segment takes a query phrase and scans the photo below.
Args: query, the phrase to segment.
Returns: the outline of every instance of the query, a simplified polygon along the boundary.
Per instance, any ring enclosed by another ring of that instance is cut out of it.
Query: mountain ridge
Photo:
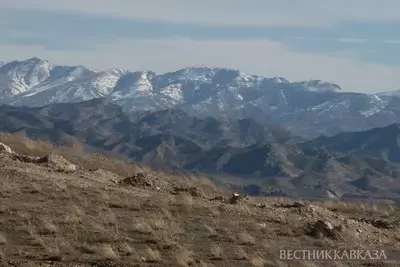
[[[280,77],[269,78],[245,73],[235,69],[221,68],[193,67],[160,74],[150,71],[130,71],[116,68],[103,71],[93,71],[81,66],[59,66],[38,58],[33,58],[23,61],[11,61],[0,67],[0,103],[22,106],[37,107],[55,103],[78,102],[107,97],[131,113],[139,111],[152,111],[178,108],[193,116],[205,118],[215,116],[237,119],[251,118],[261,124],[281,124],[298,134],[311,139],[321,134],[333,135],[340,132],[363,130],[384,126],[400,121],[400,98],[395,94],[370,94],[343,92],[339,85],[316,80],[292,82]]]
[[[0,107],[0,131],[25,135],[31,138],[44,140],[63,145],[83,144],[87,147],[99,149],[118,155],[132,161],[162,168],[203,172],[216,177],[226,184],[232,184],[223,177],[234,177],[239,181],[236,186],[243,185],[243,190],[251,190],[247,193],[267,194],[278,194],[300,196],[323,196],[328,191],[339,197],[356,194],[377,197],[386,196],[395,198],[400,196],[400,147],[399,143],[392,143],[400,138],[399,126],[390,126],[357,133],[345,133],[330,137],[321,137],[307,142],[297,137],[283,127],[262,125],[251,119],[240,119],[208,117],[204,118],[194,117],[179,109],[144,111],[129,113],[109,99],[103,98],[76,103],[61,103],[35,108],[8,106],[4,105]],[[353,144],[356,148],[348,147],[348,141]],[[350,138],[342,138],[346,134]],[[356,138],[359,142],[351,142]]]

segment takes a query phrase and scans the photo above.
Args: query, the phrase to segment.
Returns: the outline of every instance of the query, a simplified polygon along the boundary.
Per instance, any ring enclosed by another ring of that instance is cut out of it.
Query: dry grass
[[[252,265],[252,266],[259,267],[263,267],[265,265],[266,261],[265,259],[257,255],[256,255],[252,257],[250,261]]]
[[[254,236],[253,238],[250,234],[246,233],[240,233],[238,236],[238,240],[239,244],[244,245],[255,245],[256,242]]]
[[[181,248],[176,254],[175,258],[178,265],[183,267],[192,266],[194,263],[194,258],[193,260],[194,253],[191,251],[184,248]]]
[[[135,222],[133,229],[138,233],[145,234],[149,234],[153,233],[153,230],[150,224],[146,221]]]
[[[235,250],[235,259],[240,260],[248,260],[249,258],[248,254],[246,252],[243,248],[239,247]]]
[[[215,260],[223,260],[223,249],[218,245],[212,245],[210,250],[212,259]]]
[[[210,238],[215,237],[218,235],[216,230],[215,228],[208,225],[204,225],[204,228],[208,234],[208,235]]]
[[[49,219],[41,218],[38,223],[39,234],[48,235],[54,234],[57,233],[57,228],[54,223],[50,220]]]
[[[125,242],[119,245],[119,250],[122,254],[127,256],[136,255],[136,252],[133,247],[129,245],[129,244]]]
[[[7,240],[5,236],[1,233],[0,234],[0,245],[2,245],[7,244]]]
[[[116,260],[119,258],[116,252],[115,252],[110,244],[102,244],[98,247],[97,251],[97,255],[102,259],[111,260]]]
[[[145,251],[144,257],[146,262],[161,262],[162,260],[162,256],[160,252],[160,251],[148,247]]]

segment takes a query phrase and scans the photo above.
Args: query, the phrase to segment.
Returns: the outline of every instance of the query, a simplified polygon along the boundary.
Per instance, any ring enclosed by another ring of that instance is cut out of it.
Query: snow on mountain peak
[[[183,99],[182,88],[182,84],[176,83],[178,84],[172,84],[165,87],[161,89],[160,93],[172,99],[178,103],[181,103]]]
[[[281,84],[285,83],[289,83],[289,81],[281,77],[276,77],[272,78],[276,83]]]
[[[150,81],[155,75],[153,72],[145,71],[141,72],[140,73],[140,77],[136,83],[134,84],[137,86],[136,90],[140,92],[149,92],[153,90],[153,87]]]
[[[216,71],[216,69],[209,68],[205,67],[192,67],[188,68],[182,69],[172,73],[171,73],[164,74],[172,77],[170,78],[182,81],[194,81],[205,82],[210,81],[211,78],[215,75]]]
[[[145,71],[129,73],[120,78],[111,94],[112,98],[115,100],[119,100],[131,98],[137,98],[145,95],[149,96],[153,95],[153,86],[151,81],[155,75],[155,72]]]
[[[7,101],[9,98],[11,103],[34,105],[44,105],[50,103],[78,101],[107,96],[123,105],[131,105],[132,109],[163,108],[169,108],[178,105],[192,105],[198,110],[215,112],[226,111],[237,105],[244,105],[251,102],[256,105],[271,106],[288,105],[285,95],[291,92],[284,92],[289,88],[302,91],[325,92],[340,92],[340,87],[335,84],[315,80],[292,83],[281,77],[266,78],[262,76],[252,75],[235,69],[225,68],[191,67],[159,75],[151,71],[145,71],[131,72],[127,70],[114,68],[102,71],[93,71],[81,66],[57,66],[35,57],[24,61],[12,61],[0,68],[0,100]]]
[[[108,95],[114,88],[117,84],[120,78],[130,72],[127,71],[122,69],[111,69],[104,71],[100,72],[91,80],[91,84],[93,88],[103,95]]]
[[[2,72],[2,76],[6,76],[0,80],[0,86],[6,89],[9,95],[14,95],[25,92],[44,81],[50,77],[50,73],[54,66],[53,64],[47,61],[40,60],[40,59],[35,57],[24,61],[13,61],[6,64],[1,68]]]

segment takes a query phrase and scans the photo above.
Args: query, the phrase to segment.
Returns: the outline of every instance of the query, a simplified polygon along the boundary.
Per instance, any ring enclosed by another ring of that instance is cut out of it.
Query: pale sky
[[[71,0],[67,1],[53,0],[0,0],[0,60],[21,60],[36,56],[61,65],[81,65],[98,70],[117,67],[132,70],[151,70],[162,73],[192,66],[226,67],[269,77],[280,76],[292,81],[318,79],[339,84],[345,91],[372,92],[400,89],[400,5],[400,1],[390,0],[275,0],[141,0]]]

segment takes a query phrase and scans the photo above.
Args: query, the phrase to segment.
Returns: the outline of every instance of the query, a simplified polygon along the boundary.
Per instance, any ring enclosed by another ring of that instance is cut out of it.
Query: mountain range
[[[60,145],[85,144],[87,148],[97,148],[134,161],[162,168],[202,172],[219,182],[255,195],[285,195],[344,198],[349,197],[386,197],[400,200],[400,128],[398,124],[366,131],[342,133],[331,137],[323,136],[307,141],[289,131],[285,127],[261,124],[250,118],[242,119],[207,117],[194,117],[177,108],[164,110],[128,112],[109,98],[99,98],[83,102],[50,104],[42,107],[19,107],[7,105],[0,106],[0,131],[25,135],[31,138],[46,140]]]
[[[157,111],[169,109],[179,109],[192,116],[201,118],[214,117],[219,118],[224,117],[228,120],[237,120],[251,118],[259,124],[282,125],[294,133],[310,139],[322,135],[332,135],[345,131],[361,131],[377,127],[381,127],[400,122],[400,98],[397,91],[377,94],[370,94],[343,92],[338,85],[317,80],[298,82],[290,82],[284,78],[276,77],[269,78],[244,73],[238,70],[222,68],[188,68],[164,74],[157,74],[151,71],[132,72],[124,69],[113,69],[102,71],[94,71],[81,66],[59,66],[36,57],[22,61],[4,62],[0,64],[0,103],[18,106],[38,107],[56,103],[73,103],[98,98],[106,98],[122,107],[128,114],[143,111]]]

